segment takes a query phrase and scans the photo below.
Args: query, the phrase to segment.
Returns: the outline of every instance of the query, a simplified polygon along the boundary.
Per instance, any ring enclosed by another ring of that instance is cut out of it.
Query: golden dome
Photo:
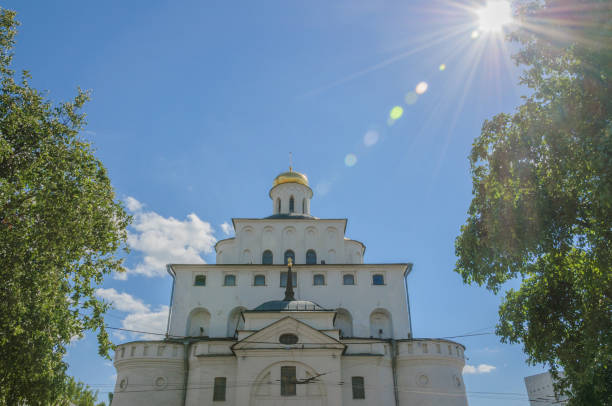
[[[307,176],[301,173],[293,171],[291,168],[289,172],[284,172],[280,174],[274,179],[273,183],[273,187],[281,184],[288,183],[298,183],[303,185],[309,187],[308,180]]]

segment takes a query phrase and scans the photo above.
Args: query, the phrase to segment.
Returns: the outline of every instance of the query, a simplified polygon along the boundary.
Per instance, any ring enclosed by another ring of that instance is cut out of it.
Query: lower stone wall
[[[398,342],[398,358],[397,362],[398,378],[398,394],[400,401],[400,405],[410,405],[417,404],[423,406],[467,406],[466,392],[462,377],[462,370],[465,363],[462,345],[447,340],[413,340]]]
[[[341,340],[348,346],[343,356],[329,358],[329,362],[309,357],[301,358],[299,349],[284,351],[280,360],[294,361],[299,358],[312,367],[314,372],[327,372],[318,380],[325,383],[328,392],[339,391],[335,399],[341,399],[342,406],[371,404],[379,406],[395,406],[393,374],[393,355],[396,350],[397,393],[400,406],[418,405],[423,406],[467,406],[466,390],[462,378],[462,369],[465,363],[462,345],[446,340],[406,340],[393,342],[376,340],[370,343],[355,339]],[[117,375],[113,406],[127,406],[182,405],[184,392],[184,344],[163,341],[129,342],[118,347],[114,356]],[[212,404],[212,394],[215,377],[227,377],[226,405],[238,404],[237,391],[242,388],[248,393],[260,368],[240,378],[239,361],[231,350],[232,341],[211,341],[192,342],[189,347],[189,388],[185,402],[189,406]],[[352,377],[364,378],[365,399],[353,399]],[[260,360],[262,365],[270,363],[268,358]],[[277,376],[274,380],[276,390],[278,385]],[[320,404],[331,404],[327,399]]]
[[[114,391],[113,406],[141,406],[164,405],[181,405],[184,391],[184,359],[183,344],[151,341],[147,342],[132,342],[117,346],[114,364],[117,371],[117,379]]]

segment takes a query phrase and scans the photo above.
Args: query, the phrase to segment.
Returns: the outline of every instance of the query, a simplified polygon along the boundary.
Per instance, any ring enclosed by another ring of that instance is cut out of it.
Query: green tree
[[[89,386],[77,381],[74,378],[68,377],[62,398],[59,403],[59,406],[106,406],[104,402],[97,402],[98,391],[93,391]],[[109,399],[112,399],[111,394],[109,392]]]
[[[612,125],[612,3],[608,1],[529,0],[517,3],[518,27],[509,37],[520,46],[514,60],[525,68],[520,82],[532,90],[514,114],[499,114],[484,123],[481,134],[474,142],[470,157],[474,196],[468,212],[468,219],[456,241],[457,271],[466,283],[476,283],[496,292],[504,288],[504,283],[515,278],[521,279],[520,289],[507,291],[499,310],[500,319],[496,331],[503,342],[522,343],[530,364],[546,364],[560,380],[556,389],[570,396],[572,405],[612,405],[612,147],[611,135]]]
[[[97,331],[100,355],[107,356],[112,345],[104,327],[103,314],[108,307],[94,296],[94,290],[106,274],[121,270],[121,261],[115,253],[124,246],[129,218],[118,201],[114,201],[114,193],[105,169],[93,153],[90,145],[78,135],[84,125],[84,115],[79,111],[88,98],[88,94],[79,90],[74,100],[60,104],[52,104],[27,82],[31,77],[25,71],[18,80],[10,66],[17,24],[14,11],[0,10],[0,404],[15,405],[48,405],[57,403],[70,385],[63,356],[70,341],[88,331]]]

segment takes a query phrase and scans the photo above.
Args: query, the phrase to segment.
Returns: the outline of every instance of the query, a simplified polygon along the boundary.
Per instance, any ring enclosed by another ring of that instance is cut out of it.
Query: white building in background
[[[524,378],[527,391],[530,403],[531,406],[541,406],[556,405],[554,406],[562,405],[567,403],[567,398],[562,396],[558,398],[555,394],[554,389],[554,380],[549,371],[542,373],[530,376]]]
[[[345,237],[347,219],[320,219],[312,216],[310,202],[313,194],[305,175],[291,170],[276,176],[270,194],[274,214],[265,218],[233,218],[235,237],[216,243],[216,265],[178,264],[167,265],[174,280],[166,339],[159,341],[134,341],[117,346],[114,363],[117,373],[113,405],[366,405],[389,406],[408,405],[465,406],[467,402],[463,379],[464,345],[441,339],[417,339],[412,336],[406,282],[412,263],[367,264],[363,262],[365,247],[363,243]]]

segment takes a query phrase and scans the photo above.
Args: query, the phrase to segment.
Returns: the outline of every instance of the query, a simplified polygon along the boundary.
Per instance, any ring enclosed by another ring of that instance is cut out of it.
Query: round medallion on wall
[[[422,374],[417,378],[417,384],[422,387],[428,385],[429,381],[428,375]]]
[[[161,390],[166,388],[167,384],[167,379],[164,377],[160,377],[162,376],[155,378],[155,387],[157,390]]]
[[[125,377],[121,379],[119,385],[119,389],[120,391],[124,391],[127,388],[128,384],[128,379],[129,378]]]

